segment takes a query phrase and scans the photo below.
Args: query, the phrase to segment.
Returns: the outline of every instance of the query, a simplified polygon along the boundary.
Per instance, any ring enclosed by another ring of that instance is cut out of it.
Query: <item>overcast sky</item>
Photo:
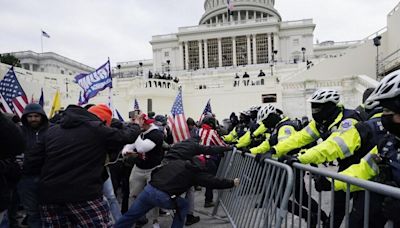
[[[43,38],[44,51],[51,51],[91,66],[96,67],[102,65],[109,56],[114,66],[116,62],[148,59],[152,59],[152,51],[149,43],[152,35],[175,33],[178,27],[197,25],[204,11],[203,6],[204,0],[81,0],[0,0],[0,53],[27,50],[41,52],[41,29],[47,32],[52,38]],[[314,35],[314,40],[323,41],[327,40],[342,41],[362,39],[385,26],[387,13],[395,7],[400,0],[276,0],[275,8],[279,11],[284,21],[312,18],[317,26]]]

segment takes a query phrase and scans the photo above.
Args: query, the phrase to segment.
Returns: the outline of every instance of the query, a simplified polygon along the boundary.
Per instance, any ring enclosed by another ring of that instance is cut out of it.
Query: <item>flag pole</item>
[[[41,52],[43,55],[43,36],[42,31],[43,31],[41,28],[41,34],[40,32],[41,36]]]

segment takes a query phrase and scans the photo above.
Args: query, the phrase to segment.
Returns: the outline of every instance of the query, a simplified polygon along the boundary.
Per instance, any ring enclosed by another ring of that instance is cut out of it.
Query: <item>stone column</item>
[[[203,57],[202,53],[203,55],[202,50],[202,40],[198,40],[199,56],[199,69],[202,69],[203,67]]]
[[[268,41],[268,53],[267,51],[268,55],[268,62],[271,62],[272,60],[272,50],[273,52],[272,47],[272,34],[270,33],[269,32],[267,37]]]
[[[221,38],[218,38],[218,57],[219,67],[222,67],[222,47]]]
[[[249,20],[249,12],[250,11],[246,10],[246,20]]]
[[[185,65],[185,61],[184,63],[183,58],[184,60],[183,55],[184,55],[183,50],[183,43],[181,42],[179,42],[179,54],[180,58],[178,66],[178,69],[182,69],[182,71]]]
[[[237,66],[237,62],[236,49],[236,37],[232,37],[232,46],[233,62],[233,66]]]
[[[185,44],[185,62],[186,70],[189,70],[189,56],[188,45],[188,41],[186,41]]]
[[[257,18],[256,17],[257,13],[258,12],[254,11],[254,17],[255,21]]]
[[[257,56],[256,41],[256,34],[252,34],[253,38],[253,44],[252,42],[253,48],[253,63],[256,64],[257,64]]]
[[[238,15],[238,21],[241,21],[241,11],[237,11]]]
[[[250,35],[246,35],[247,41],[247,64],[250,65],[251,63],[251,40]]]
[[[273,33],[273,37],[274,37],[273,41],[274,45],[274,50],[277,50],[278,52],[276,56],[275,55],[275,60],[276,62],[279,58],[277,57],[280,56],[281,52],[280,54],[280,46],[279,37],[277,33]]]
[[[205,39],[204,42],[204,67],[207,68],[208,68],[208,48],[207,39]]]

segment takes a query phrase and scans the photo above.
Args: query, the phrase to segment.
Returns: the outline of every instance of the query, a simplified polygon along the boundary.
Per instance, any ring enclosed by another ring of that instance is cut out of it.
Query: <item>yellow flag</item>
[[[55,114],[56,112],[60,110],[61,106],[61,102],[59,89],[58,91],[57,89],[55,96],[54,95],[52,106],[50,111],[49,118],[52,118]]]

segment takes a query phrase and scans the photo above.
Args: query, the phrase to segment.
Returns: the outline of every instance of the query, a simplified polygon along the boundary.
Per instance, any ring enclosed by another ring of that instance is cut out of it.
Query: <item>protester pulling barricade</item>
[[[219,179],[207,172],[207,160],[205,156],[196,156],[191,161],[179,160],[173,160],[159,167],[153,171],[150,182],[146,186],[143,192],[140,194],[131,207],[115,225],[116,228],[121,227],[131,227],[137,220],[151,209],[155,207],[159,207],[171,209],[175,209],[176,213],[173,220],[172,227],[183,227],[188,210],[188,202],[179,196],[193,186],[197,185],[219,189],[231,188],[239,185],[239,179],[230,180],[228,179]]]
[[[121,130],[105,126],[111,124],[111,110],[105,105],[91,107],[88,111],[78,106],[70,105],[65,111],[59,124],[50,127],[43,141],[36,144],[31,152],[32,157],[23,164],[26,172],[34,174],[40,174],[39,189],[39,196],[41,207],[42,222],[44,227],[71,225],[71,226],[104,227],[110,226],[108,205],[103,199],[102,189],[104,181],[102,176],[106,154],[114,148],[135,141],[140,132],[137,125],[127,129]]]

